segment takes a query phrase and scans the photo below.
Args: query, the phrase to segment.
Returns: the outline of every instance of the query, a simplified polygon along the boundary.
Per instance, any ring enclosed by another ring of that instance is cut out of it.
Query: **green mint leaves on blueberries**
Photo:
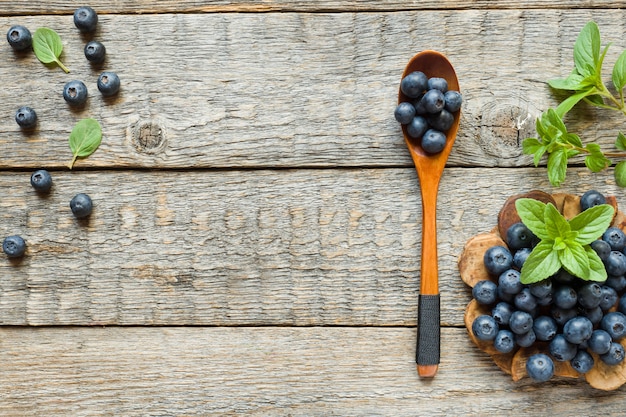
[[[71,170],[77,159],[87,157],[93,153],[97,149],[101,142],[102,136],[102,132],[101,127],[98,121],[94,119],[90,118],[81,120],[76,124],[71,133],[69,139],[69,145],[74,157],[68,166]]]
[[[33,50],[37,58],[44,64],[49,64],[56,63],[64,72],[69,73],[70,71],[60,60],[59,58],[63,50],[62,42],[60,37],[54,30],[44,27],[43,27],[36,30],[32,37],[32,44]]]
[[[554,89],[570,91],[571,95],[560,103],[555,109],[549,108],[536,120],[536,128],[539,138],[526,138],[523,143],[523,153],[534,156],[534,165],[538,166],[544,154],[548,155],[547,167],[548,177],[552,185],[559,186],[565,179],[569,159],[583,154],[586,167],[593,172],[599,172],[612,165],[613,161],[609,158],[626,158],[626,152],[604,152],[597,143],[584,144],[578,135],[568,132],[564,119],[567,113],[577,104],[582,101],[588,104],[599,108],[618,111],[626,116],[626,108],[623,89],[626,85],[626,51],[622,52],[614,65],[612,73],[612,82],[618,94],[617,97],[609,91],[602,79],[602,66],[610,44],[602,49],[599,29],[596,23],[592,21],[587,23],[581,31],[574,45],[574,68],[567,78],[550,80],[547,84]],[[619,186],[626,187],[626,164],[620,162],[615,167],[615,179]],[[619,151],[626,151],[626,139],[620,131],[614,146]]]
[[[520,198],[515,203],[516,209],[522,221],[540,240],[528,257],[521,270],[520,281],[524,284],[530,284],[541,281],[555,274],[561,267],[573,275],[585,280],[602,282],[608,278],[603,262],[589,244],[598,239],[608,228],[613,218],[614,208],[606,203],[592,207],[582,212],[568,221],[551,203],[546,204],[537,200],[528,198]]]

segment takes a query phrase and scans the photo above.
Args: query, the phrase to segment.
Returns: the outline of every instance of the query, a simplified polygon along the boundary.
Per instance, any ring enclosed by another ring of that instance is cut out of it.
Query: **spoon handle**
[[[422,246],[420,288],[418,304],[416,359],[418,373],[420,377],[435,377],[440,359],[440,299],[438,285],[437,227],[436,222],[436,215],[437,197],[439,182],[439,176],[429,172],[430,175],[420,175],[420,187],[422,198]]]

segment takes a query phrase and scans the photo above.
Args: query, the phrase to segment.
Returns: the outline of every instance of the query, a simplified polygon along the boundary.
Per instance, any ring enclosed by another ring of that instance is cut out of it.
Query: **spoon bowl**
[[[416,362],[419,376],[426,378],[434,377],[438,369],[440,354],[440,305],[438,281],[437,232],[436,219],[437,197],[440,180],[457,134],[460,120],[460,109],[453,114],[454,122],[446,134],[446,143],[441,153],[431,154],[424,151],[419,141],[408,135],[406,126],[402,126],[404,137],[414,163],[419,179],[422,204],[422,238],[417,330]],[[443,78],[447,81],[449,90],[460,91],[457,75],[452,65],[444,55],[436,51],[428,50],[417,54],[409,61],[403,73],[402,78],[415,71],[422,71],[428,78],[437,77]],[[414,101],[399,90],[398,103]]]

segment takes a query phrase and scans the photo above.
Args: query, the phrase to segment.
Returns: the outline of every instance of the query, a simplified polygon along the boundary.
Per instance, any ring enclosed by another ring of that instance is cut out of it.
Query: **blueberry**
[[[499,327],[495,320],[489,315],[482,315],[477,317],[474,321],[472,325],[472,331],[475,336],[480,340],[487,341],[493,341],[495,338],[499,330]]]
[[[512,305],[504,301],[499,301],[493,308],[491,314],[495,321],[500,325],[508,326],[512,313],[515,311]]]
[[[570,362],[570,364],[574,370],[581,374],[585,374],[591,370],[594,364],[594,360],[592,356],[588,352],[584,350],[579,350],[574,357]]]
[[[599,305],[603,311],[607,311],[617,303],[619,297],[617,291],[611,287],[606,285],[601,286],[602,295],[600,305]]]
[[[498,276],[504,272],[510,269],[512,265],[513,258],[509,250],[503,246],[493,246],[486,251],[484,255],[484,264],[489,273]]]
[[[462,96],[458,91],[454,91],[450,90],[445,93],[444,96],[445,103],[444,108],[450,112],[453,113],[457,111],[461,108],[462,102]]]
[[[494,339],[493,343],[494,347],[498,352],[503,353],[509,353],[513,351],[516,345],[515,340],[515,335],[511,331],[504,329],[499,330]]]
[[[539,353],[530,356],[526,363],[526,370],[530,378],[538,382],[545,382],[551,379],[554,374],[554,364],[551,358],[545,354]]]
[[[431,127],[437,130],[444,132],[448,131],[454,122],[454,118],[453,114],[444,109],[443,109],[438,113],[432,114],[428,116],[428,121]]]
[[[509,321],[509,326],[511,331],[517,334],[525,334],[533,328],[533,320],[532,316],[528,313],[523,311],[518,311],[513,312]]]
[[[533,325],[533,329],[535,333],[538,340],[543,341],[549,341],[553,339],[556,335],[558,331],[558,326],[555,320],[548,316],[540,316],[534,319]]]
[[[532,329],[527,332],[528,333],[520,334],[515,334],[514,337],[515,342],[518,346],[523,347],[528,347],[532,346],[535,342],[536,341],[536,337],[535,333]]]
[[[35,111],[31,108],[27,106],[23,106],[18,108],[15,114],[15,120],[17,124],[21,127],[25,129],[31,129],[35,127],[37,123],[37,115]]]
[[[41,169],[32,173],[30,180],[31,186],[38,192],[42,193],[46,193],[50,191],[52,184],[52,178],[50,174],[47,170]]]
[[[87,217],[91,214],[93,206],[91,198],[87,194],[79,193],[74,196],[70,202],[70,207],[72,212],[76,218],[83,218]]]
[[[598,305],[598,307],[591,309],[584,309],[579,313],[583,316],[588,318],[592,323],[595,326],[599,325],[601,321],[604,316],[604,311]]]
[[[93,63],[100,63],[104,62],[106,53],[106,48],[101,42],[97,41],[89,41],[84,48],[84,53],[87,60]]]
[[[98,21],[98,16],[95,10],[90,7],[85,6],[79,8],[75,10],[73,18],[75,26],[82,32],[93,32],[96,28]]]
[[[415,116],[412,120],[407,126],[407,132],[409,136],[415,139],[420,139],[424,134],[428,128],[428,124],[426,120],[423,116]]]
[[[531,293],[529,288],[523,288],[519,293],[515,295],[514,302],[515,307],[519,310],[527,312],[532,314],[537,307],[537,302],[535,297]]]
[[[431,77],[428,81],[428,89],[435,89],[440,91],[444,93],[448,91],[448,85],[447,81],[443,78],[439,77]]]
[[[424,91],[428,89],[428,77],[423,73],[419,71],[416,71],[411,73],[404,77],[401,81],[401,91],[407,96],[411,98],[416,98],[420,96]]]
[[[610,312],[603,317],[600,323],[600,328],[606,331],[611,337],[613,341],[617,341],[623,338],[626,334],[626,315],[620,312]]]
[[[626,246],[626,236],[622,230],[616,227],[610,227],[602,234],[602,240],[606,241],[611,247],[612,251],[619,251],[623,250]]]
[[[563,334],[566,340],[571,343],[577,345],[589,339],[593,331],[593,325],[591,321],[587,318],[582,316],[578,316],[567,321],[563,328]]]
[[[509,294],[504,292],[502,287],[498,285],[497,292],[498,298],[502,301],[512,304],[514,300],[515,294]]]
[[[505,271],[499,276],[498,283],[499,287],[501,287],[503,292],[509,294],[515,295],[519,293],[524,287],[520,280],[520,272],[514,269],[510,269]]]
[[[445,98],[443,93],[439,90],[435,89],[427,90],[422,99],[424,107],[427,113],[434,114],[440,112],[444,108],[445,102]]]
[[[11,47],[16,51],[22,51],[27,49],[31,47],[32,43],[32,36],[30,31],[25,27],[21,25],[15,25],[10,28],[7,33],[7,40]]]
[[[574,358],[577,352],[577,346],[567,341],[565,337],[561,334],[557,334],[549,343],[549,351],[551,356],[556,360],[561,362],[568,361]]]
[[[624,347],[620,344],[616,342],[613,342],[608,352],[602,355],[600,355],[600,359],[605,363],[609,365],[615,365],[619,364],[624,361],[625,354]]]
[[[564,309],[568,309],[576,306],[578,300],[578,296],[576,290],[568,285],[563,285],[556,288],[554,292],[554,306]]]
[[[66,83],[63,90],[63,96],[66,102],[71,105],[78,106],[84,104],[88,97],[88,93],[86,85],[81,81],[77,80],[73,80]]]
[[[614,250],[613,249],[604,263],[607,274],[613,276],[618,276],[626,274],[626,256],[621,252]]]
[[[422,99],[424,94],[422,94],[418,97],[417,97],[413,103],[417,115],[425,115],[427,114],[426,110],[424,106],[424,103]]]
[[[422,139],[421,146],[424,151],[429,154],[436,154],[441,152],[444,148],[446,144],[446,135],[442,132],[435,129],[429,129],[423,134]]]
[[[537,298],[537,305],[540,306],[549,306],[553,304],[553,295],[551,291],[550,293],[545,296]]]
[[[587,282],[578,289],[578,304],[582,307],[586,309],[591,309],[599,306],[602,301],[603,297],[603,292],[602,288],[598,283],[594,282]]]
[[[511,225],[508,229],[506,238],[508,247],[512,250],[517,250],[523,248],[530,248],[537,238],[528,228],[527,226],[520,222]]]
[[[497,285],[493,282],[489,280],[484,280],[479,282],[473,287],[472,292],[473,297],[479,304],[488,305],[495,303],[497,299]]]
[[[10,258],[16,258],[21,257],[24,255],[26,248],[26,244],[23,238],[17,235],[13,235],[5,238],[2,245],[4,253]]]
[[[410,123],[416,115],[415,108],[411,103],[405,102],[401,102],[396,108],[394,112],[394,116],[396,120],[400,123],[405,125]],[[108,78],[107,81],[108,83]],[[100,87],[99,88],[100,91]]]
[[[606,203],[606,198],[602,194],[595,190],[590,190],[585,192],[581,198],[580,201],[581,210],[583,211],[594,206],[600,205]]]
[[[541,281],[530,284],[529,288],[532,295],[533,295],[537,298],[544,298],[552,293],[552,280],[548,278]]]
[[[606,261],[611,251],[611,247],[608,242],[604,241],[605,240],[598,239],[591,243],[591,248],[595,251],[602,261]]]
[[[568,272],[564,269],[560,269],[557,274],[556,273],[553,277],[555,283],[560,284],[568,285],[573,287],[579,280],[573,275]]]
[[[593,352],[600,355],[606,353],[610,350],[612,339],[608,332],[601,329],[598,329],[593,331],[591,336],[587,342],[588,348]]]
[[[609,275],[605,283],[605,285],[609,286],[617,291],[621,291],[625,289],[626,289],[626,277],[625,275],[615,276]]]
[[[557,324],[562,326],[568,321],[578,315],[576,308],[564,309],[553,305],[551,309],[551,315],[557,323]]]
[[[625,294],[621,296],[618,303],[618,311],[626,315],[626,294]]]

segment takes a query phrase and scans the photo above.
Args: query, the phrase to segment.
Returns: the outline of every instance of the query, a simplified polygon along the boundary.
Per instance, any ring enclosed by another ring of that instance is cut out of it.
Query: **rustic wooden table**
[[[534,118],[558,102],[545,81],[571,72],[573,42],[585,23],[593,18],[613,45],[606,60],[612,62],[626,46],[623,1],[509,1],[505,0],[369,1],[102,1],[92,5],[100,14],[99,26],[93,38],[105,43],[108,57],[102,68],[89,65],[82,52],[86,40],[72,24],[72,13],[82,2],[0,0],[0,26],[51,27],[62,36],[68,73],[41,64],[32,53],[14,54],[7,43],[0,50],[0,234],[21,234],[29,244],[26,256],[18,263],[0,256],[0,415],[5,416],[408,415],[620,415],[626,402],[623,388],[609,393],[592,389],[584,381],[558,378],[539,386],[527,379],[515,383],[469,341],[463,323],[463,311],[472,294],[459,277],[456,261],[467,239],[494,226],[498,210],[509,195],[534,189],[554,192],[544,170],[521,153],[521,140],[534,133]],[[441,366],[434,380],[419,380],[414,363],[421,230],[419,184],[394,113],[401,70],[412,56],[423,49],[439,49],[455,64],[465,100],[459,135],[441,184],[438,210],[442,336]],[[100,148],[70,171],[68,137],[75,122],[88,117],[99,119],[105,134]],[[582,108],[571,125],[604,145],[610,145],[624,118]],[[571,168],[560,191],[579,193],[592,187],[626,202],[610,171],[593,175],[583,168]],[[71,110],[62,99],[62,85],[73,78],[85,81],[91,96],[82,110]],[[119,73],[123,87],[116,99],[104,100],[94,85],[103,69]],[[96,206],[89,221],[76,221],[67,204],[77,191],[90,194]],[[51,171],[55,186],[48,197],[37,196],[28,183],[32,170],[43,167]],[[40,116],[36,132],[23,134],[12,118],[19,105],[32,105]]]

